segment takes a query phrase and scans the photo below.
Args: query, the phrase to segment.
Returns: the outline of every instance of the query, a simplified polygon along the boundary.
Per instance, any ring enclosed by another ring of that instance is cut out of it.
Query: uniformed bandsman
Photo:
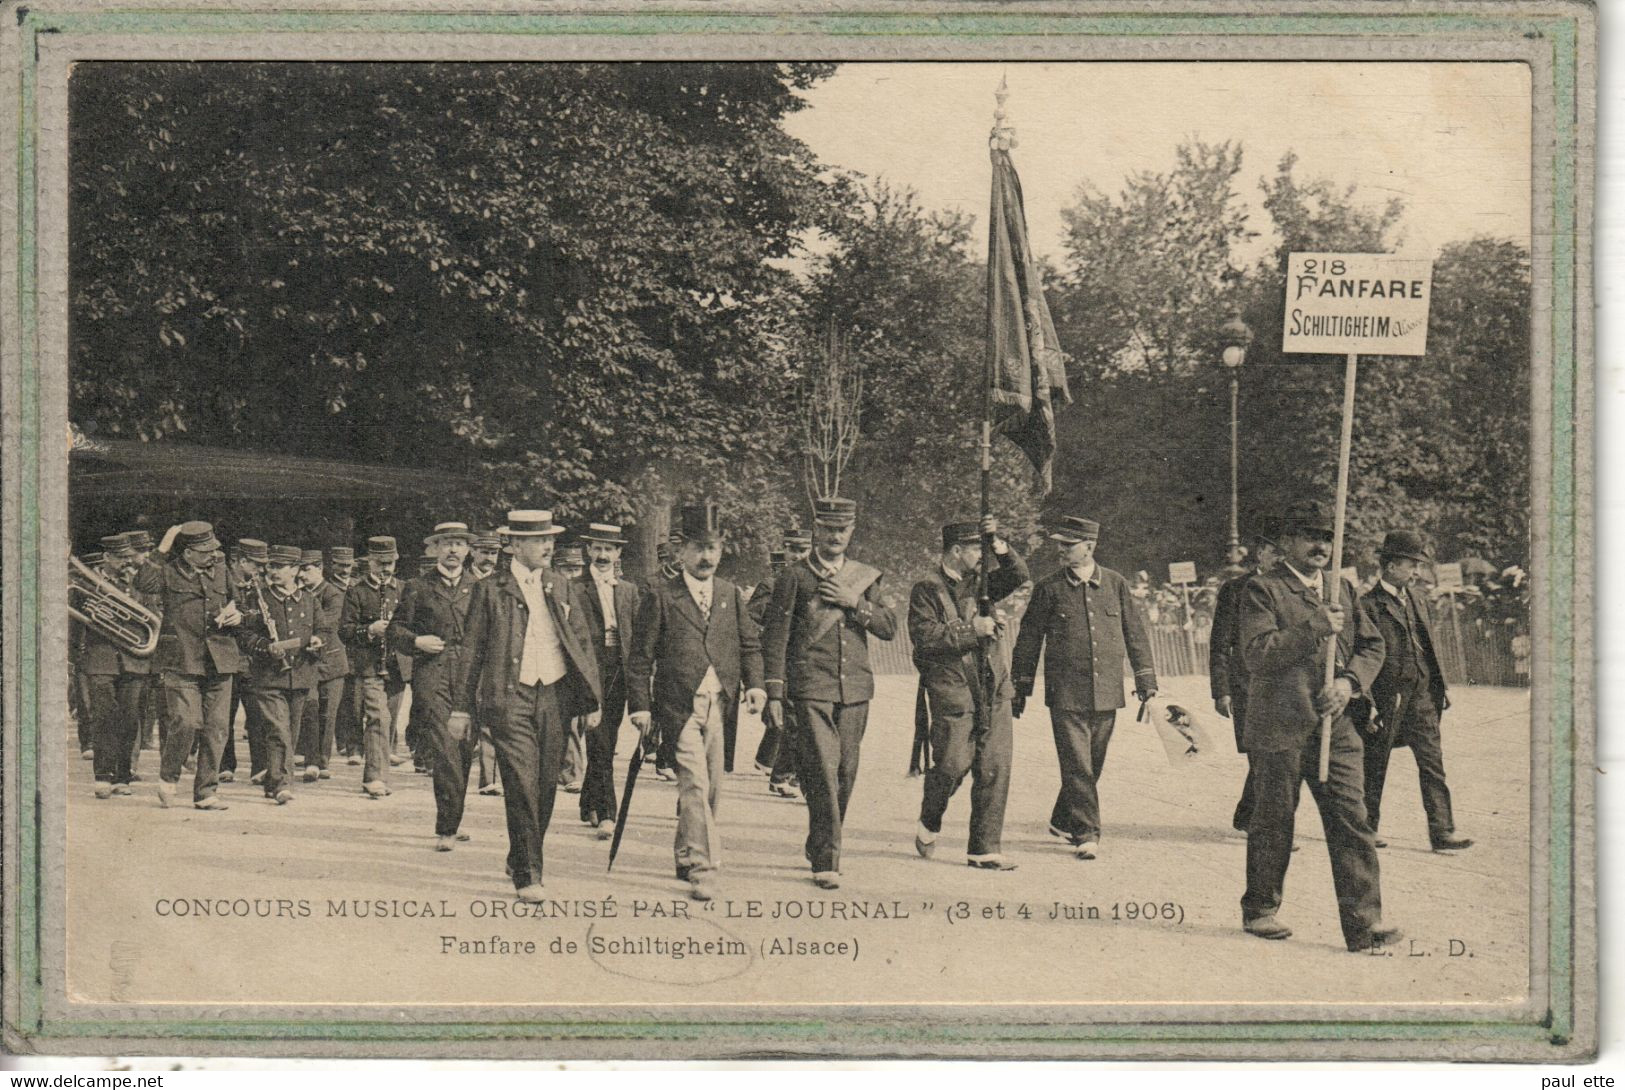
[[[248,656],[248,699],[253,703],[265,731],[266,775],[264,781],[264,795],[280,806],[292,801],[292,754],[305,703],[311,698],[317,682],[323,641],[316,631],[317,607],[314,596],[304,592],[297,578],[304,551],[295,545],[274,545],[269,548],[262,612],[250,615],[240,627],[238,638]]]
[[[774,581],[786,566],[786,551],[782,548],[774,548],[769,553],[769,573],[767,579],[757,584],[750,594],[747,607],[751,619],[761,628],[765,621],[767,609],[771,601]],[[777,757],[781,732],[777,725],[764,723],[764,728],[754,759],[754,766],[758,772],[770,775]]]
[[[1343,938],[1350,951],[1359,952],[1393,943],[1400,933],[1383,925],[1378,857],[1363,800],[1363,749],[1356,723],[1384,658],[1382,634],[1359,607],[1355,589],[1338,577],[1336,599],[1323,593],[1333,536],[1333,518],[1318,502],[1306,501],[1290,505],[1277,526],[1283,559],[1244,587],[1240,615],[1241,639],[1250,677],[1244,739],[1253,769],[1255,798],[1246,851],[1246,890],[1241,902],[1244,930],[1263,939],[1286,939],[1292,930],[1277,920],[1290,858],[1301,785],[1307,781],[1324,827]],[[1321,715],[1332,715],[1329,775],[1324,783],[1319,778]],[[1329,643],[1335,652],[1335,680],[1327,686],[1324,670]]]
[[[347,648],[347,657],[359,693],[363,726],[363,791],[372,799],[390,795],[389,770],[393,763],[393,726],[404,688],[387,635],[403,588],[394,575],[398,559],[396,540],[391,536],[375,536],[367,539],[367,574],[347,590],[339,630]]]
[[[362,714],[359,690],[348,664],[348,647],[340,632],[338,642],[345,646],[346,662],[334,731],[334,740],[337,754],[345,758],[348,764],[357,765],[361,763],[362,741]],[[333,546],[328,549],[327,581],[340,592],[340,626],[342,627],[343,603],[356,579],[356,554],[353,548],[346,546]]]
[[[464,568],[472,536],[464,522],[440,522],[424,543],[435,555],[436,566],[407,584],[389,629],[389,637],[396,650],[413,654],[412,700],[425,744],[419,752],[428,758],[434,782],[436,851],[450,851],[457,842],[471,839],[461,827],[476,739],[470,731],[454,736],[447,731],[453,689],[464,652],[465,620],[477,582]]]
[[[1065,515],[1054,522],[1049,537],[1058,547],[1064,567],[1038,582],[1019,628],[1012,664],[1016,694],[1011,711],[1018,719],[1034,689],[1040,652],[1044,652],[1045,702],[1049,709],[1061,773],[1061,787],[1048,824],[1051,834],[1068,840],[1079,859],[1094,859],[1099,849],[1101,821],[1098,786],[1118,710],[1125,705],[1123,683],[1125,654],[1133,669],[1135,693],[1144,701],[1156,694],[1157,682],[1147,632],[1126,580],[1116,572],[1099,565],[1093,558],[1101,527],[1095,521]]]
[[[140,781],[137,771],[140,751],[154,748],[155,744],[161,744],[163,704],[161,684],[149,658],[149,675],[142,687],[142,707],[137,741],[132,761],[132,781]],[[127,572],[127,581],[133,592],[136,575],[151,562],[155,544],[151,534],[145,528],[127,531],[126,536],[137,554]],[[162,603],[154,597],[138,595],[154,613],[160,612]]]
[[[987,573],[987,592],[991,603],[1004,600],[1029,580],[1026,562],[997,535],[997,523],[990,517],[984,523],[954,522],[943,527],[939,572],[911,588],[908,624],[921,684],[929,699],[932,764],[926,775],[915,848],[922,857],[932,858],[948,803],[968,772],[973,776],[967,864],[992,871],[1015,869],[1002,855],[1002,828],[1009,786],[1012,754],[1011,700],[1014,694],[1001,626],[993,616],[979,615],[977,572],[982,568],[982,534],[991,536],[995,567]]]
[[[783,725],[782,709],[786,700],[795,704],[798,722],[801,786],[808,805],[809,831],[804,852],[819,888],[838,889],[842,825],[858,773],[860,749],[874,687],[868,656],[868,636],[890,641],[897,631],[892,609],[880,598],[881,571],[846,556],[856,520],[856,501],[826,496],[815,501],[814,550],[805,562],[789,568],[776,583],[764,638],[764,665],[770,717]]]
[[[322,550],[303,550],[299,573],[300,584],[315,606],[315,630],[322,643],[317,685],[304,713],[299,749],[305,758],[304,781],[309,782],[330,778],[329,763],[334,752],[336,731],[345,680],[350,668],[340,633],[345,592],[326,577]]]
[[[145,665],[145,659],[122,652],[118,644],[90,626],[78,626],[80,643],[79,667],[86,680],[89,694],[87,719],[91,726],[95,797],[100,798],[131,794],[131,738],[139,713],[140,681],[147,673],[137,673],[135,665]],[[92,570],[113,585],[122,588],[135,553],[122,533],[101,537],[100,563]]]
[[[238,709],[242,708],[251,766],[250,784],[263,784],[266,769],[264,742],[265,732],[254,703],[248,700],[246,676],[233,687],[226,742],[221,764],[220,782],[233,782],[238,765],[235,740]],[[239,608],[246,617],[258,612],[258,600],[263,590],[264,569],[268,558],[268,544],[257,539],[243,538],[234,543],[229,564],[229,576],[232,581]]]

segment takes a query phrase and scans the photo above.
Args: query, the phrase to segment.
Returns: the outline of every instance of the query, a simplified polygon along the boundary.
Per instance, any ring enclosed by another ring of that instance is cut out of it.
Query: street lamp
[[[1229,536],[1227,548],[1227,564],[1239,566],[1243,555],[1239,534],[1239,376],[1249,346],[1253,339],[1253,332],[1236,312],[1231,317],[1219,330],[1219,339],[1222,346],[1221,360],[1229,375],[1230,399],[1230,444],[1231,494]]]

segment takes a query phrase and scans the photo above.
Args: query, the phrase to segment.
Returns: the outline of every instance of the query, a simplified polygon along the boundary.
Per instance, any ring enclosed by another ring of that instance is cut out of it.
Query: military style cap
[[[714,502],[706,501],[700,504],[685,506],[679,510],[678,530],[684,541],[698,543],[719,540],[722,536],[719,509]]]
[[[124,533],[103,536],[100,540],[106,558],[115,558],[133,554],[134,550],[130,545]]]
[[[102,565],[106,559],[103,553],[99,551],[93,551],[82,554],[80,557],[81,562],[90,567],[94,567]]]
[[[810,531],[800,527],[793,527],[785,531],[784,538],[784,543],[786,550],[792,549],[811,548],[812,544],[812,536]]]
[[[656,558],[659,563],[663,565],[669,564],[673,558],[673,553],[672,548],[667,542],[659,542],[656,547]]]
[[[312,565],[319,566],[323,563],[323,553],[319,550],[301,549],[300,566],[308,566]]]
[[[1393,530],[1386,534],[1379,550],[1379,557],[1384,560],[1393,559],[1409,559],[1424,563],[1432,563],[1432,557],[1421,534],[1408,530]]]
[[[271,566],[286,565],[298,566],[301,562],[304,553],[298,546],[286,545],[272,545],[268,551],[268,562]]]
[[[813,506],[815,523],[834,526],[848,526],[856,522],[857,501],[838,497],[822,497],[814,500]]]
[[[256,539],[245,538],[237,540],[235,551],[238,556],[263,564],[268,562],[268,552],[269,546],[263,541]]]
[[[618,524],[591,522],[585,530],[580,532],[582,541],[624,546],[627,542],[623,536],[623,527]]]
[[[375,536],[367,539],[368,557],[375,560],[385,560],[398,559],[399,554],[395,537],[390,536]]]
[[[459,539],[470,542],[472,535],[466,523],[455,521],[438,522],[431,534],[423,540],[426,545],[444,539]]]
[[[1289,505],[1278,519],[1277,530],[1283,536],[1289,536],[1294,533],[1334,533],[1333,516],[1322,503],[1312,500],[1303,500]]]
[[[560,543],[553,553],[552,564],[555,568],[572,567],[585,567],[585,556],[583,546],[577,542]]]
[[[770,551],[770,564],[777,566],[781,566],[787,563],[788,557],[787,551],[783,549],[774,549]]]
[[[1068,544],[1076,544],[1081,542],[1099,540],[1100,524],[1094,520],[1073,516],[1058,516],[1051,521],[1048,536],[1050,540]]]
[[[564,527],[553,523],[551,510],[512,510],[507,513],[507,524],[504,528],[509,537],[525,537],[552,536],[564,533]]]
[[[956,545],[967,544],[979,544],[981,540],[980,525],[975,521],[958,521],[945,524],[942,528],[942,546],[944,550]]]
[[[471,542],[471,547],[490,550],[496,550],[501,548],[502,542],[496,530],[477,532]]]
[[[220,548],[211,524],[205,521],[189,521],[181,525],[176,542],[182,549],[194,548],[210,551]]]
[[[350,565],[355,563],[355,552],[353,548],[345,546],[333,546],[328,549],[328,557],[331,562],[337,565]]]
[[[135,529],[127,532],[126,536],[137,550],[150,551],[154,546],[154,541],[150,533],[144,529]]]

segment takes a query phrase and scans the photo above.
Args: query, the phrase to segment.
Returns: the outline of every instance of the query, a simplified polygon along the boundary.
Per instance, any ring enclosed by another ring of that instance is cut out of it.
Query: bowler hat
[[[588,524],[586,530],[579,532],[582,541],[624,546],[627,542],[623,535],[622,525],[607,523],[594,522]]]
[[[699,504],[682,507],[679,512],[678,531],[685,542],[697,543],[714,541],[720,539],[722,535],[719,509],[713,501],[706,501]]]
[[[381,536],[368,537],[367,546],[369,558],[375,560],[389,560],[398,559],[399,555],[396,540],[393,536]]]
[[[957,545],[980,544],[981,536],[979,523],[972,521],[957,521],[944,524],[941,531],[942,548],[946,550]]]
[[[272,566],[285,565],[297,566],[302,562],[303,552],[298,546],[286,545],[272,545],[268,551],[268,564]]]
[[[813,503],[815,523],[833,526],[847,526],[855,523],[857,505],[855,500],[837,497],[819,497]]]
[[[554,524],[551,511],[547,510],[512,510],[507,513],[507,524],[504,528],[509,538],[551,536],[564,533],[564,527]]]
[[[268,545],[264,542],[257,539],[244,538],[237,541],[235,549],[237,556],[249,559],[263,565],[268,562]]]
[[[427,545],[443,539],[459,539],[470,542],[472,535],[466,523],[455,521],[438,522],[431,534],[423,541]]]
[[[1422,535],[1412,530],[1392,530],[1386,534],[1379,549],[1379,557],[1384,560],[1395,559],[1408,559],[1424,563],[1431,563],[1432,559]]]
[[[177,543],[182,549],[195,548],[207,551],[212,551],[219,548],[219,543],[214,533],[212,525],[205,521],[190,521],[181,525],[177,538]]]
[[[1334,533],[1333,517],[1323,504],[1314,500],[1304,500],[1291,503],[1280,516],[1276,528],[1282,537],[1290,536],[1296,533]]]
[[[1075,544],[1085,541],[1099,540],[1100,524],[1094,520],[1073,516],[1058,516],[1051,520],[1048,535],[1051,540],[1067,544]]]

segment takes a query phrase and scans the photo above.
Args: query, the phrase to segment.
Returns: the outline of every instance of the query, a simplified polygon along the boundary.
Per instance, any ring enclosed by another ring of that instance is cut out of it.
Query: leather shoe
[[[715,882],[708,876],[694,880],[690,892],[691,899],[702,902],[714,900],[716,895]]]
[[[112,788],[112,794],[116,796],[129,796],[133,794],[131,786],[127,784],[115,784]]]
[[[1379,927],[1368,932],[1360,938],[1347,944],[1348,950],[1352,952],[1364,952],[1395,944],[1403,935],[1399,928],[1383,928]]]
[[[171,807],[176,791],[175,785],[161,779],[157,785],[156,791],[160,806],[166,808]]]
[[[479,794],[487,796],[502,796],[502,791],[501,787],[495,784],[490,784],[479,789]]]
[[[229,805],[216,796],[211,796],[194,803],[194,808],[199,810],[214,811],[222,811],[228,809]]]
[[[373,798],[381,798],[389,795],[391,792],[387,784],[382,781],[367,781],[362,785],[364,793]]]
[[[1453,833],[1433,840],[1431,849],[1435,852],[1447,852],[1463,850],[1472,846],[1474,842],[1471,838],[1457,837]]]
[[[918,854],[925,859],[932,859],[935,850],[937,835],[922,825],[918,825],[915,840],[915,847]]]
[[[1091,840],[1082,842],[1077,844],[1075,850],[1076,857],[1081,860],[1092,860],[1096,858],[1098,847],[1097,842]]]
[[[990,855],[988,856],[972,856],[967,858],[967,865],[973,868],[996,871],[1014,871],[1018,865],[1007,861],[1000,855]]]
[[[546,899],[542,884],[537,881],[516,890],[516,898],[521,901],[531,903],[540,903]]]
[[[455,846],[455,837],[447,835],[439,835],[436,839],[435,850],[439,852],[449,852],[453,850]]]
[[[113,792],[113,785],[108,781],[96,781],[94,788],[95,798],[102,799],[110,798]]]
[[[601,841],[607,841],[611,840],[614,834],[614,827],[613,823],[607,820],[601,820],[596,826],[596,831],[597,839]]]
[[[837,872],[820,872],[813,875],[814,884],[822,889],[829,890],[838,889],[840,884]]]
[[[1048,824],[1048,831],[1049,835],[1071,842],[1074,839],[1072,834],[1052,824]]]
[[[1292,933],[1290,928],[1278,922],[1274,916],[1270,915],[1244,921],[1244,930],[1248,933],[1261,938],[1272,940],[1283,940],[1289,938]]]
[[[319,777],[319,770],[317,766],[313,765],[307,765],[302,774],[303,781],[307,783],[312,783],[317,781]]]
[[[285,805],[294,799],[292,792],[283,788],[277,792],[274,797],[275,803],[279,805]]]
[[[230,783],[234,782],[234,772],[230,770],[222,770],[218,776],[219,783]]]
[[[1388,841],[1379,837],[1374,839],[1374,846],[1379,849],[1384,849],[1388,847]]]
[[[680,865],[676,865],[675,872],[677,880],[687,882],[692,868],[688,865]]]

